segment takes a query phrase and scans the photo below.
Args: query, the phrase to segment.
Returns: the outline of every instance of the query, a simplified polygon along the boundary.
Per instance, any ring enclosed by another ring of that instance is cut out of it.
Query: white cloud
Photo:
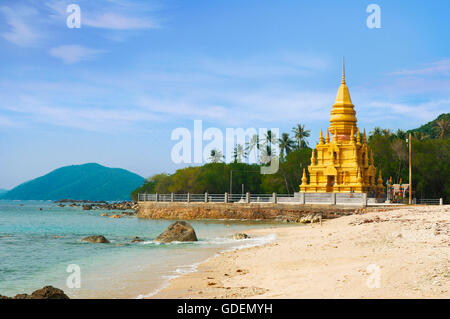
[[[200,67],[209,73],[221,76],[228,76],[238,78],[254,77],[252,78],[267,77],[304,76],[309,76],[326,69],[329,64],[329,58],[321,56],[311,56],[289,52],[285,52],[269,56],[253,56],[246,59],[242,59],[238,61],[229,61],[223,60],[205,59],[200,63]]]
[[[36,29],[36,24],[31,23],[27,23],[36,21],[32,18],[37,15],[37,11],[32,8],[22,7],[13,9],[9,7],[4,6],[0,8],[0,12],[4,15],[6,23],[9,27],[8,31],[1,33],[1,35],[4,39],[17,45],[26,47],[35,45],[41,36]]]
[[[44,123],[58,126],[75,128],[89,131],[108,132],[113,132],[132,127],[135,123],[149,121],[157,121],[161,118],[148,112],[130,109],[108,108],[93,108],[79,107],[75,108],[65,107],[60,107],[49,105],[31,96],[20,96],[18,106],[10,106],[2,108],[14,114],[21,115],[21,119],[29,123],[37,122],[38,123]]]
[[[8,117],[7,117],[0,115],[0,128],[5,127],[15,127],[19,126],[18,123]]]
[[[139,29],[158,28],[158,24],[155,22],[150,20],[137,17],[131,17],[115,13],[104,13],[92,18],[88,17],[82,19],[82,25],[99,28],[121,30]]]
[[[281,123],[290,123],[295,117],[304,120],[320,120],[329,116],[329,111],[334,100],[334,94],[307,92],[266,90],[247,92],[243,92],[239,90],[222,94],[215,91],[198,95],[184,96],[180,98],[166,99],[160,99],[148,97],[143,98],[137,103],[143,108],[156,114],[164,114],[167,118],[194,119],[206,120],[228,125],[268,124],[276,122]],[[212,103],[207,100],[221,99],[222,103]]]
[[[97,55],[105,51],[91,49],[78,45],[63,45],[56,47],[52,48],[49,52],[51,56],[61,59],[65,63],[70,64],[78,62],[84,60],[88,60],[93,58]]]
[[[398,103],[386,101],[382,102],[378,101],[373,101],[368,103],[368,109],[365,110],[365,114],[368,118],[373,117],[372,121],[376,119],[380,120],[387,117],[406,120],[404,118],[416,119],[425,122],[433,119],[446,110],[450,109],[450,98],[445,99],[433,100],[421,103]]]
[[[155,19],[147,16],[145,17],[137,11],[147,11],[150,4],[145,5],[119,1],[98,1],[94,2],[90,1],[85,3],[80,3],[81,11],[81,27],[87,26],[90,27],[115,30],[126,30],[143,29],[158,28],[159,26]],[[66,19],[67,16],[66,7],[74,1],[66,0],[58,0],[56,1],[50,1],[46,3],[46,6],[54,12],[56,19]],[[103,11],[103,7],[108,7],[108,11]]]
[[[443,59],[429,64],[429,65],[419,68],[411,69],[407,69],[394,72],[390,73],[396,75],[437,75],[439,74],[450,75],[450,59],[446,58],[448,59]]]

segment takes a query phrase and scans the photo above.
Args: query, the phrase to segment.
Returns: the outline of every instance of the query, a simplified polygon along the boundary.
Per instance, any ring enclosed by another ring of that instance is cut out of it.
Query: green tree
[[[282,133],[282,135],[278,142],[280,150],[280,158],[283,159],[284,159],[284,154],[288,154],[293,150],[295,146],[295,142],[290,138],[288,133]]]
[[[292,133],[294,134],[294,138],[297,140],[298,144],[298,148],[300,149],[308,146],[308,141],[305,139],[310,136],[310,130],[306,130],[305,127],[305,125],[297,124],[296,126],[292,128]]]
[[[439,138],[442,139],[446,138],[450,129],[450,122],[446,119],[444,118],[437,121],[436,122],[435,131],[436,129]]]
[[[224,156],[221,151],[216,149],[212,149],[210,152],[210,155],[208,160],[212,163],[219,163],[223,161],[224,157]]]
[[[234,147],[233,152],[233,158],[235,163],[241,163],[244,161],[242,160],[247,158],[247,154],[243,146],[244,145],[238,144]]]

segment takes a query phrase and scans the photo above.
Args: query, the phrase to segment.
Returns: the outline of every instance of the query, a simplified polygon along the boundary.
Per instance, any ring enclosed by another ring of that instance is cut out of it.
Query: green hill
[[[106,201],[123,200],[130,200],[130,192],[143,184],[144,178],[138,175],[123,169],[117,168],[110,168],[94,163],[87,163],[89,164],[67,166],[55,170],[45,175],[24,183],[5,193],[0,196],[1,199],[24,200],[57,200],[67,198],[78,200],[102,200]]]
[[[8,191],[4,189],[0,189],[0,195],[7,192]]]
[[[407,133],[413,133],[411,134],[417,133],[415,132],[421,133],[431,138],[435,138],[439,136],[439,131],[437,123],[438,121],[445,120],[450,123],[450,113],[444,113],[440,115],[437,118],[432,121],[428,122],[428,123],[423,125],[418,128],[407,131]]]

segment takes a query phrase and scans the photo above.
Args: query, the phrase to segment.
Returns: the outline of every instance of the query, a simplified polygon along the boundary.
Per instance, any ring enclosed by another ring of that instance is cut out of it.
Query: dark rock
[[[154,240],[157,242],[162,242],[183,241],[198,241],[196,234],[194,230],[191,225],[184,221],[177,221],[172,224],[161,234]]]
[[[34,291],[31,295],[31,299],[69,299],[69,297],[65,294],[63,290],[50,286],[46,286],[36,291]]]
[[[93,243],[110,243],[104,236],[100,235],[91,235],[93,236],[89,236],[82,238],[82,241],[85,241]]]
[[[233,239],[236,239],[237,240],[250,238],[251,237],[244,233],[237,233],[233,235]]]
[[[82,208],[84,210],[91,210],[92,209],[92,205],[83,205]]]
[[[26,294],[18,294],[14,297],[9,297],[0,295],[0,299],[70,299],[64,292],[63,290],[56,288],[52,286],[46,286],[42,288],[35,291],[30,295]]]
[[[135,237],[131,240],[131,243],[138,242],[143,242],[144,240],[137,236]]]

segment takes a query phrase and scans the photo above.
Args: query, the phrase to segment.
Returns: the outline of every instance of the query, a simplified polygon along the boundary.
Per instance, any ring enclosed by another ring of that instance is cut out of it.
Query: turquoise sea
[[[113,212],[100,210],[84,211],[77,207],[59,207],[51,201],[0,201],[0,294],[10,296],[20,293],[29,293],[46,285],[52,285],[64,290],[71,298],[135,298],[152,295],[167,284],[171,278],[195,270],[197,264],[221,251],[263,244],[274,239],[273,235],[241,240],[234,240],[229,237],[234,233],[260,227],[270,227],[265,223],[254,223],[239,221],[189,221],[196,231],[199,241],[194,243],[180,243],[158,244],[153,242],[154,238],[166,229],[172,221],[139,219],[133,216],[116,219],[99,216],[106,211],[109,215]],[[81,288],[69,288],[66,283],[69,273],[66,268],[73,264],[78,265],[80,269]],[[112,243],[108,244],[93,244],[79,241],[82,237],[96,234],[105,236]],[[145,241],[140,243],[129,243],[134,236],[140,236]]]

